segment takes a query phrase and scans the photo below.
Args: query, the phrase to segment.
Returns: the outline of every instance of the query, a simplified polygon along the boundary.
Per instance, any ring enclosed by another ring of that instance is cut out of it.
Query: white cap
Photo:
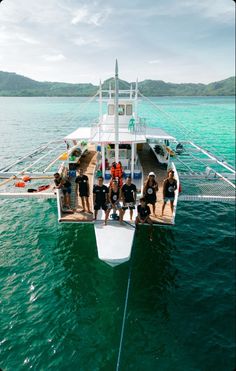
[[[155,176],[155,173],[153,172],[151,172],[147,175],[150,176]]]

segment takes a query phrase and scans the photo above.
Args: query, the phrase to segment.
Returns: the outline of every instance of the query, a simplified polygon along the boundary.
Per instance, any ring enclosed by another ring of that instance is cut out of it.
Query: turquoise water
[[[0,287],[1,291],[0,344],[0,367],[4,370],[115,370],[117,359],[129,264],[124,264],[113,269],[98,260],[92,226],[64,225],[57,224],[57,213],[55,200],[0,200]],[[153,244],[147,244],[147,231],[143,229],[135,240],[130,293],[121,363],[121,370],[200,371],[217,370],[233,370],[235,366],[235,291],[234,205],[225,204],[179,203],[175,228],[155,228]],[[73,131],[77,126],[86,124],[96,116],[97,109],[94,103],[87,112],[81,112],[81,107],[86,108],[85,99],[79,98],[0,98],[0,126],[1,164],[5,164],[37,145]],[[164,110],[174,115],[193,135],[199,144],[208,144],[232,164],[234,160],[234,99],[230,97],[173,98],[152,98]],[[158,123],[174,128],[173,123],[160,113],[157,118],[146,104],[140,107],[154,125]]]

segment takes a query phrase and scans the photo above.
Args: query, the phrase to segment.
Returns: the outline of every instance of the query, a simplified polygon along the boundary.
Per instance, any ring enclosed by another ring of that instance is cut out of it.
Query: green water
[[[124,303],[129,267],[129,262],[113,269],[97,259],[93,226],[57,225],[56,201],[52,200],[0,200],[0,305],[0,367],[4,370],[80,370],[84,371],[115,370],[117,359]],[[175,228],[155,228],[153,244],[148,244],[147,230],[143,229],[135,240],[130,292],[120,370],[183,371],[233,370],[235,366],[235,289],[234,205],[226,204],[179,203]],[[87,112],[81,112],[81,106],[85,107],[85,98],[0,98],[0,126],[1,164],[5,164],[39,144],[73,131],[77,126],[86,124],[96,116],[97,109],[94,103]],[[153,98],[164,110],[174,115],[191,131],[200,145],[208,144],[230,162],[234,164],[234,98]],[[174,129],[173,124],[160,113],[157,119],[147,105],[141,105],[141,109],[154,125],[158,122]]]

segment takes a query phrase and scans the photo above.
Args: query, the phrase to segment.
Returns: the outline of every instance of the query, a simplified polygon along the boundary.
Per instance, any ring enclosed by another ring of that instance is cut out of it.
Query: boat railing
[[[98,133],[99,133],[100,126],[99,122],[95,122],[97,123],[93,123],[91,126],[91,139],[93,139],[97,134]]]
[[[138,119],[135,126],[135,132],[140,135],[140,134],[145,135],[146,133],[146,119],[144,118],[138,117]]]

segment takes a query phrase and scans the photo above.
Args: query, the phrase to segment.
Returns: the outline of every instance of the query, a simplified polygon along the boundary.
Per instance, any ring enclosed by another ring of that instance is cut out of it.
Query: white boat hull
[[[104,222],[97,222],[94,226],[96,238],[98,254],[99,259],[103,261],[109,265],[113,267],[120,264],[124,263],[130,259],[133,242],[135,231],[135,229],[133,225],[124,222],[122,225],[118,222],[113,221],[109,221],[107,225],[104,225]]]

